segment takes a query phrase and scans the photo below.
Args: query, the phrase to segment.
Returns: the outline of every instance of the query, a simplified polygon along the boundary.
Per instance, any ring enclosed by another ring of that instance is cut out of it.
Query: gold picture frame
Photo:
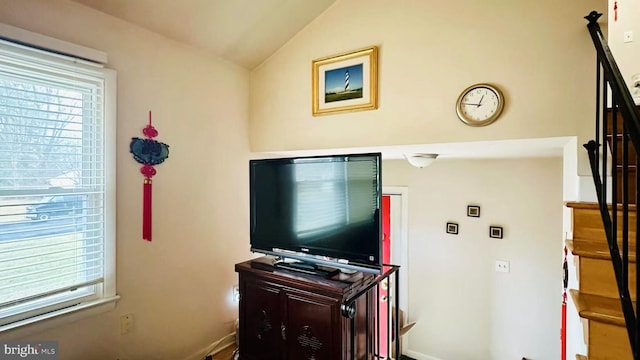
[[[375,45],[366,48],[318,59],[312,61],[312,112],[313,116],[323,115],[344,112],[376,109],[378,105],[377,82],[378,63],[377,65],[378,49]]]

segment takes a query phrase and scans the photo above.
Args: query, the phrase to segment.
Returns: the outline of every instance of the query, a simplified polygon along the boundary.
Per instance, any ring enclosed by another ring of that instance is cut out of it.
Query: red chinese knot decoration
[[[142,131],[145,138],[140,138],[136,137],[132,138],[130,145],[130,151],[137,162],[143,165],[140,169],[141,174],[145,177],[143,184],[143,240],[152,241],[152,182],[151,178],[157,174],[154,166],[163,162],[168,158],[169,152],[169,146],[153,139],[158,136],[158,132],[152,125],[152,114],[150,110],[148,124]]]

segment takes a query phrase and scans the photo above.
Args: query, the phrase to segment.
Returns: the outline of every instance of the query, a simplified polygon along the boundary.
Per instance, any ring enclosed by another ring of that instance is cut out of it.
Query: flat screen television
[[[331,267],[379,274],[382,270],[381,198],[382,194],[381,153],[338,155],[250,160],[250,251],[293,260],[303,269]]]

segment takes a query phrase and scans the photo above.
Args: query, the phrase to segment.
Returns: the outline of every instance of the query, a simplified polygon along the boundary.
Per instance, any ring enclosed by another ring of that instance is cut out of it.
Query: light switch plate
[[[498,272],[502,272],[506,273],[510,272],[510,265],[509,261],[500,260],[496,260],[495,265],[495,271]]]

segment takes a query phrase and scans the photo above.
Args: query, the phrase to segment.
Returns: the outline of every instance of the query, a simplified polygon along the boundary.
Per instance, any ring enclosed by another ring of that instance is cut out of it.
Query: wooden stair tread
[[[624,142],[624,135],[622,132],[618,131],[617,133],[616,131],[616,142],[620,144],[623,144]],[[606,136],[608,142],[611,142],[613,138],[613,134],[609,133],[608,133],[604,136]],[[628,143],[630,149],[634,148],[633,147],[633,144],[631,140],[629,139],[627,143]]]
[[[620,132],[617,132],[615,137],[616,139],[616,144],[619,145],[624,145],[624,134]],[[608,145],[612,145],[613,137],[614,139],[613,134],[609,133],[605,135],[608,143],[610,144]],[[627,140],[628,149],[631,151],[635,151],[634,145],[633,144],[631,140]]]
[[[626,325],[622,311],[620,299],[582,293],[577,290],[571,289],[569,291],[580,317],[591,320],[623,327]]]
[[[577,256],[593,258],[599,259],[610,260],[611,258],[610,252],[608,246],[605,244],[599,243],[589,240],[574,239],[574,240],[565,240],[567,247],[572,254]],[[629,262],[634,263],[636,262],[636,247],[632,244],[629,245]]]
[[[633,360],[628,342],[626,326],[614,270],[611,261],[611,256],[606,234],[603,227],[600,206],[597,202],[588,202],[572,201],[565,202],[565,206],[571,209],[573,229],[571,239],[566,239],[565,244],[575,257],[575,270],[580,290],[570,289],[569,293],[579,316],[586,321],[584,333],[588,356],[576,354],[576,360],[601,359]],[[635,203],[636,190],[635,184],[637,154],[632,148],[628,155],[632,166],[628,167],[628,178],[624,172],[624,168],[619,164],[614,167],[618,175],[617,190],[612,204],[607,204],[607,212],[617,221],[616,237],[619,250],[623,250],[621,244],[623,236],[629,235],[629,250],[628,285],[634,309],[636,307],[636,299],[637,249],[636,240],[640,241],[640,232],[636,236],[637,222],[637,209],[635,204],[628,204],[628,231],[622,231],[623,213],[622,199],[627,196],[628,201]],[[609,147],[614,149],[621,163],[622,154],[626,149],[620,141],[615,149],[609,141]],[[621,183],[629,179],[628,193],[623,194]],[[616,210],[616,217],[612,216]]]
[[[575,209],[588,209],[599,210],[599,204],[595,202],[565,202],[565,206]],[[628,204],[628,208],[630,212],[631,211],[635,212],[636,210],[636,204]],[[617,207],[620,211],[622,208],[622,204],[617,204]],[[608,208],[611,209],[613,205],[609,204],[608,203]]]

